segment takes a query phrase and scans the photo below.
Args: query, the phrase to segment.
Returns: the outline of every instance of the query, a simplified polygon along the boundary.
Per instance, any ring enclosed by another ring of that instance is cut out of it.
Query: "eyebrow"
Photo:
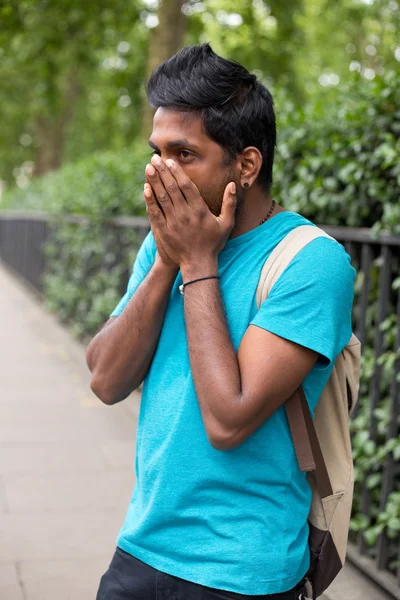
[[[182,140],[178,140],[170,141],[165,144],[165,148],[168,149],[175,149],[181,147],[186,147],[190,148],[194,150],[200,150],[200,148],[194,144],[190,143],[187,139],[180,139]],[[159,148],[150,140],[149,139],[148,144],[148,145],[155,150],[159,150]]]

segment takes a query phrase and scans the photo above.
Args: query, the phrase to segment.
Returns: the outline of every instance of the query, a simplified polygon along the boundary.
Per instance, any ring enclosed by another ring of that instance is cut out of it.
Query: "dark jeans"
[[[298,584],[293,590],[279,594],[250,596],[203,586],[161,572],[144,563],[117,547],[116,551],[108,569],[102,577],[96,600],[252,600],[299,600],[303,591],[303,583]]]

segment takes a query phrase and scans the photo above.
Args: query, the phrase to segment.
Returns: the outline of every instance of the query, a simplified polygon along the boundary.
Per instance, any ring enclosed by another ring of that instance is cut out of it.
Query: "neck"
[[[252,189],[243,193],[241,200],[241,204],[237,212],[235,223],[230,235],[229,239],[237,237],[259,226],[261,221],[266,217],[271,207],[273,199],[270,195],[266,195],[256,189]],[[282,208],[277,203],[274,209],[268,220],[270,220],[277,214],[286,210]]]

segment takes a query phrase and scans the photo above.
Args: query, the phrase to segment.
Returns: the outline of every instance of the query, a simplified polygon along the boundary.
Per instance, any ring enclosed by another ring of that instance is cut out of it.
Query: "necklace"
[[[259,225],[263,224],[264,222],[268,220],[272,213],[275,208],[276,204],[275,200],[273,200],[272,203],[271,207],[266,217],[261,221]]]

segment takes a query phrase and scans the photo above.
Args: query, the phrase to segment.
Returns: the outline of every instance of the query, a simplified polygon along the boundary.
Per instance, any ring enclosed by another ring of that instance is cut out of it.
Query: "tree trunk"
[[[41,176],[52,170],[59,168],[62,164],[66,130],[73,114],[73,110],[79,93],[79,86],[76,72],[71,70],[67,78],[67,88],[64,103],[64,108],[60,114],[53,117],[46,117],[38,115],[35,120],[36,129],[39,143],[38,153],[33,170],[33,176]]]
[[[152,32],[149,51],[147,69],[147,78],[160,63],[174,55],[182,46],[186,25],[186,18],[181,9],[186,0],[163,0],[158,12],[159,24]],[[146,102],[144,113],[143,126],[143,136],[149,136],[152,129],[152,123],[154,111]]]

